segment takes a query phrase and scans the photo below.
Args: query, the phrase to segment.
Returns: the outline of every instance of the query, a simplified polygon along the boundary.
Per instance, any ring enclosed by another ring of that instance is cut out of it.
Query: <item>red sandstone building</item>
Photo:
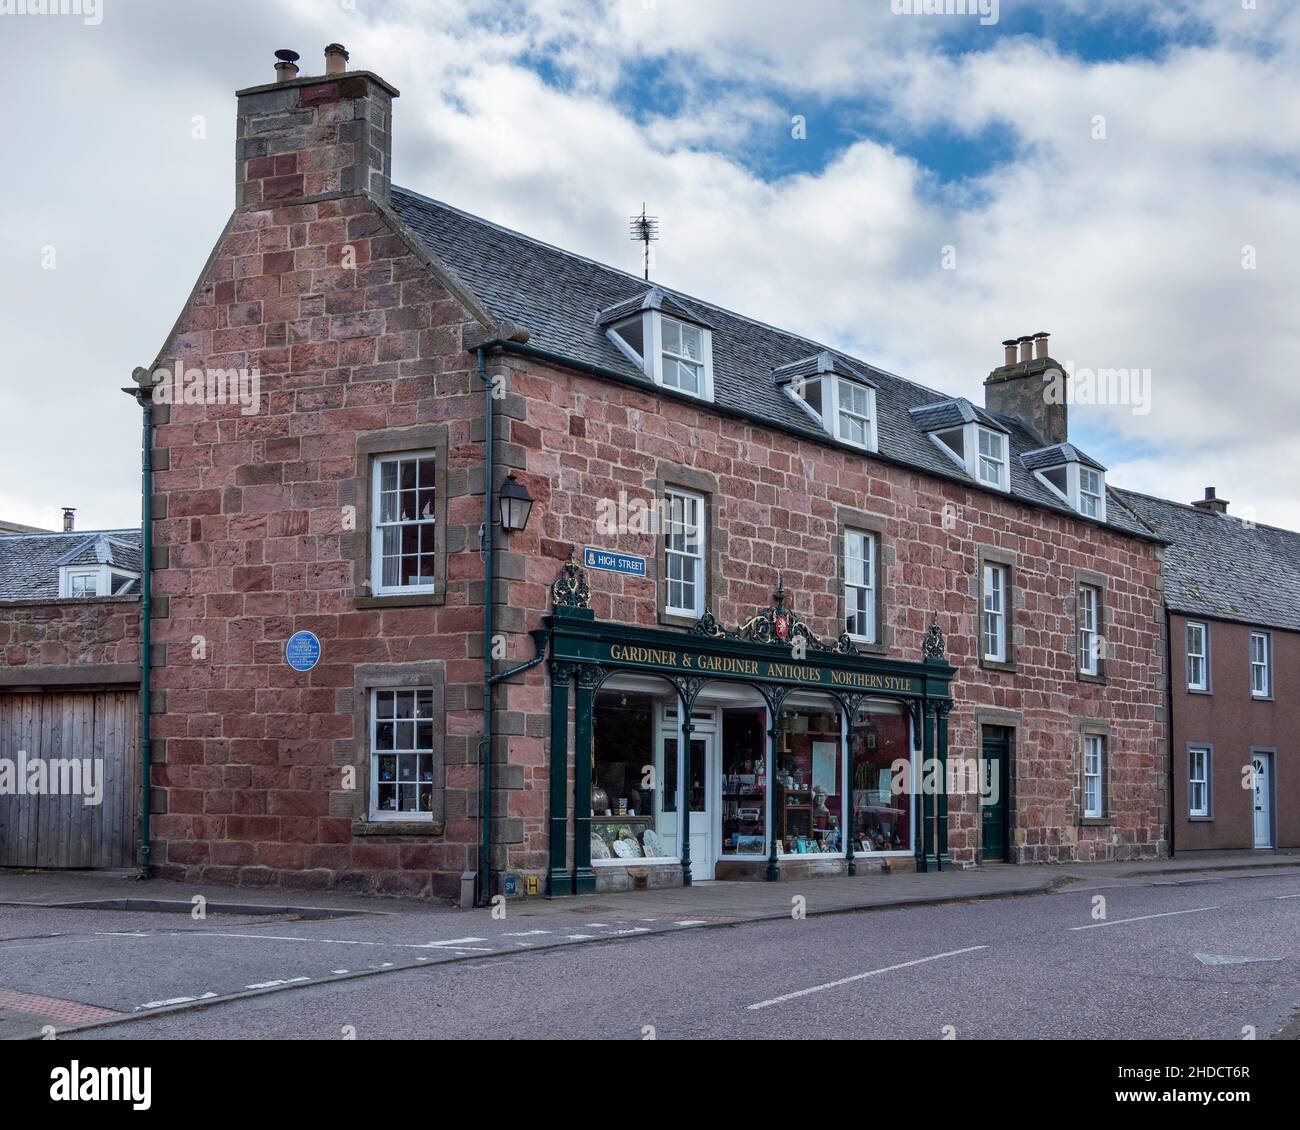
[[[285,59],[274,83],[239,91],[235,209],[141,389],[150,437],[148,773],[150,865],[165,877],[451,895],[477,876],[478,893],[574,893],[732,877],[775,878],[877,869],[1164,856],[1170,847],[1161,538],[1108,488],[1104,469],[1069,442],[1066,409],[1041,392],[1052,362],[1043,333],[1009,343],[978,404],[930,390],[808,340],[502,228],[389,182],[394,88],[331,49],[327,75],[301,78]],[[151,381],[178,372],[258,371],[257,408],[209,395],[155,397]]]

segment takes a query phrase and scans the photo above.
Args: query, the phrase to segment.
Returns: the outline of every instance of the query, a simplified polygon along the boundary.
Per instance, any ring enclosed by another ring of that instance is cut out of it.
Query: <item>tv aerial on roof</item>
[[[658,217],[647,215],[644,202],[640,214],[630,218],[630,231],[632,240],[642,242],[644,246],[643,256],[644,276],[647,281],[649,277],[650,243],[659,239],[659,222]]]

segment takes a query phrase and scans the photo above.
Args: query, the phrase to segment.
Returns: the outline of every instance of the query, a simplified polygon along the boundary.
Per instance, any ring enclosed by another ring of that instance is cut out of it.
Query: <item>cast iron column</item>
[[[592,738],[594,691],[601,681],[602,671],[598,668],[579,665],[577,675],[577,691],[575,703],[575,771],[574,894],[587,893],[595,890],[595,874],[591,864],[591,848]]]
[[[548,890],[551,896],[574,894],[574,878],[567,865],[568,784],[568,732],[569,686],[575,670],[571,664],[552,664],[551,669],[551,728],[550,751],[550,821]]]

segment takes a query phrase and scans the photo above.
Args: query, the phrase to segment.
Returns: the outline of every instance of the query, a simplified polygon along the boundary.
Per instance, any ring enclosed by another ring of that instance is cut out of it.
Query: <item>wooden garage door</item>
[[[0,790],[0,866],[51,868],[123,868],[136,862],[138,795],[138,692],[131,690],[0,694],[0,755],[17,774],[24,753],[28,766],[36,757],[46,762],[47,779],[60,775],[51,762],[90,759],[102,785],[102,801],[86,805],[84,795],[54,795],[49,785],[44,793],[33,795]],[[65,788],[70,777],[61,774]]]

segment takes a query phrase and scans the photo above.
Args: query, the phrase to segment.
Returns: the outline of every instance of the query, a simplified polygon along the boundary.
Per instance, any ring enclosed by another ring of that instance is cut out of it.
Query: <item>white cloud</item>
[[[1160,59],[1088,65],[1034,39],[984,29],[960,56],[940,52],[942,38],[969,32],[944,20],[889,16],[887,0],[801,5],[741,3],[537,3],[466,8],[454,3],[358,4],[356,13],[302,0],[224,5],[109,4],[101,27],[5,19],[12,89],[40,91],[39,110],[9,117],[9,151],[36,157],[0,186],[0,297],[9,370],[0,386],[0,414],[9,434],[0,454],[0,518],[52,525],[60,505],[79,505],[81,526],[131,524],[138,513],[138,412],[120,391],[133,365],[151,361],[232,205],[234,88],[271,79],[272,48],[296,46],[310,72],[325,41],[346,42],[354,65],[376,70],[403,90],[394,112],[397,182],[560,245],[635,270],[639,253],[625,227],[643,199],[663,221],[655,276],[739,311],[820,338],[917,380],[976,398],[1004,335],[1050,329],[1057,358],[1092,367],[1149,367],[1155,389],[1152,413],[1076,409],[1077,431],[1112,452],[1112,481],[1188,500],[1210,483],[1266,521],[1300,527],[1295,461],[1286,456],[1300,429],[1293,299],[1300,253],[1300,93],[1294,89],[1299,21],[1274,5],[1246,20],[1200,0],[1165,8],[1166,18],[1213,28],[1210,43],[1168,50]],[[882,140],[858,140],[817,171],[764,181],[741,158],[770,135],[792,146],[788,115],[832,102],[900,143],[939,127],[977,137],[994,122],[1010,128],[1018,143],[966,192],[942,191],[923,167]],[[681,92],[680,105],[650,105],[640,126],[615,99],[649,59],[666,68]],[[1133,18],[1133,5],[1074,2],[1080,19]],[[57,245],[58,270],[40,271],[39,248]],[[554,65],[562,81],[548,85],[525,62]],[[207,140],[190,139],[192,115],[207,116]],[[1258,270],[1241,270],[1244,244],[1256,247]],[[941,269],[943,246],[956,247],[957,271]],[[1106,140],[1092,138],[1095,114],[1106,115]]]

